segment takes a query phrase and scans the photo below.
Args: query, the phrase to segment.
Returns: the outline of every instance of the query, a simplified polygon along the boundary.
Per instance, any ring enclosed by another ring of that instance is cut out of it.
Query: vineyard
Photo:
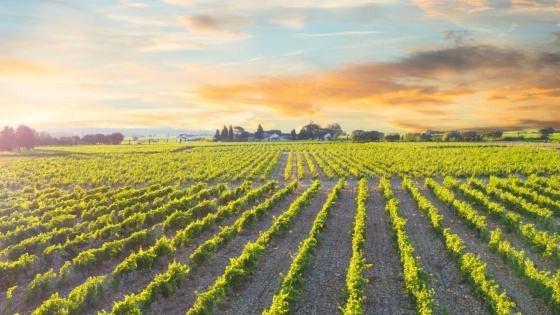
[[[560,151],[553,147],[509,146],[490,144],[414,144],[276,143],[177,144],[58,147],[43,148],[0,157],[0,314],[420,314],[560,314]]]

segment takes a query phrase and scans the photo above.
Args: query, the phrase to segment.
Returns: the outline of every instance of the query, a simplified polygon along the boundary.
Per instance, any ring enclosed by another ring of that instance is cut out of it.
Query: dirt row
[[[368,182],[370,188],[366,206],[367,219],[365,228],[366,234],[365,236],[367,247],[364,252],[366,263],[373,264],[373,267],[365,270],[363,276],[370,281],[364,287],[366,298],[364,304],[364,309],[366,314],[412,314],[416,311],[414,301],[411,296],[404,294],[405,288],[402,273],[402,267],[398,253],[397,245],[388,214],[385,211],[385,202],[381,191],[377,187],[380,181],[371,179]]]
[[[336,314],[345,302],[346,273],[351,255],[351,234],[356,207],[357,179],[348,179],[345,189],[331,211],[327,226],[322,234],[309,268],[304,273],[306,288],[301,292],[300,301],[292,306],[294,314]],[[364,287],[365,295],[364,308],[366,314],[410,314],[415,312],[415,303],[412,297],[404,292],[402,268],[395,238],[385,206],[382,193],[378,188],[379,178],[368,179],[369,195],[366,201],[367,213],[365,259],[374,266],[364,271],[364,275],[369,281]],[[407,220],[405,230],[425,271],[432,275],[429,283],[435,290],[435,314],[488,314],[481,299],[474,296],[470,289],[470,284],[464,281],[444,245],[423,216],[410,194],[401,189],[402,180],[393,177],[390,183],[395,196],[400,202],[400,215]],[[264,308],[269,308],[273,295],[277,292],[281,278],[280,274],[288,271],[300,243],[307,237],[316,215],[322,208],[327,196],[338,179],[328,180],[316,164],[322,186],[314,201],[296,217],[289,232],[273,239],[258,261],[255,271],[239,286],[230,291],[224,301],[214,309],[216,314],[261,314]],[[303,192],[312,181],[307,170],[306,176],[296,194],[292,194],[273,208],[257,223],[243,231],[202,266],[191,271],[187,280],[173,297],[157,300],[146,313],[153,314],[184,314],[196,301],[196,292],[205,292],[216,280],[230,263],[230,259],[239,255],[247,243],[256,240],[261,233],[270,227],[275,217],[286,211],[297,196]],[[518,304],[514,310],[529,314],[552,314],[550,310],[541,299],[533,297],[522,279],[510,268],[456,216],[429,191],[422,187],[423,181],[417,181],[418,190],[444,215],[443,225],[462,238],[466,246],[465,252],[472,252],[480,255],[483,262],[487,264],[487,272],[492,275],[500,286],[500,290],[507,290],[508,297]],[[186,264],[191,253],[201,244],[219,232],[221,228],[217,226],[210,231],[206,231],[189,246],[178,250],[171,259],[163,259],[151,270],[139,272],[131,276],[118,292],[108,291],[102,303],[84,313],[95,314],[101,309],[110,310],[115,302],[124,299],[125,295],[139,292],[154,279],[155,275],[166,271],[168,262],[175,260]],[[271,177],[285,186],[284,173],[289,153],[283,153]],[[558,266],[526,249],[527,255],[541,268],[554,271]],[[504,236],[519,250],[527,245],[514,234],[510,235],[504,232]],[[59,290],[60,296],[65,296],[72,287],[81,284],[87,277],[77,276],[65,290]],[[13,311],[28,315],[36,306],[24,306],[19,303]],[[95,274],[109,274],[117,262],[108,262]],[[220,222],[220,226],[232,225],[240,214]],[[487,219],[489,230],[500,226],[498,222]],[[295,158],[292,167],[292,178],[297,177],[297,165]],[[482,216],[486,214],[476,208]]]
[[[306,288],[300,297],[301,301],[292,307],[293,311],[298,314],[334,314],[338,312],[338,307],[345,305],[345,298],[343,291],[346,286],[346,275],[352,251],[351,237],[348,232],[352,230],[356,208],[356,187],[347,186],[338,198],[337,202],[331,210],[327,226],[321,235],[319,245],[313,258],[312,265],[303,275],[306,280]]]
[[[162,259],[153,269],[139,272],[134,275],[121,286],[118,293],[108,292],[104,303],[88,310],[87,314],[97,314],[98,311],[104,309],[108,311],[111,309],[115,301],[119,301],[124,299],[126,295],[139,292],[147,286],[154,279],[157,274],[165,272],[169,262],[176,261],[186,264],[189,257],[196,248],[206,241],[214,237],[220,230],[219,226],[228,226],[234,223],[240,217],[242,212],[261,202],[267,197],[265,197],[258,201],[247,205],[238,214],[226,219],[212,229],[203,232],[201,236],[195,238],[189,246],[177,250],[171,259]],[[278,216],[285,209],[294,201],[297,195],[291,194],[263,216],[262,220],[250,228],[258,229],[265,225],[270,224],[274,216]],[[243,233],[221,251],[217,253],[218,257],[228,250],[232,250],[242,249],[244,242],[247,243],[247,236]],[[190,292],[182,289],[180,296],[184,292]],[[155,305],[152,310],[158,309]],[[112,270],[113,266],[108,271]],[[172,235],[167,236],[172,237]]]
[[[499,255],[491,251],[486,242],[482,242],[473,231],[466,226],[449,208],[440,201],[428,190],[417,183],[420,193],[428,199],[439,211],[443,216],[443,226],[451,228],[451,232],[459,235],[463,241],[466,247],[464,252],[471,252],[479,255],[482,261],[487,264],[487,273],[493,276],[500,288],[500,292],[506,290],[508,297],[518,305],[513,309],[514,313],[519,311],[525,314],[552,314],[552,312],[542,299],[534,297],[533,296],[522,278],[516,275],[515,271],[506,264]]]
[[[532,249],[533,246],[519,234],[514,232],[508,233],[506,226],[501,223],[496,219],[488,215],[489,214],[480,207],[467,200],[460,194],[454,192],[456,199],[467,203],[482,216],[486,216],[486,220],[487,226],[490,231],[500,228],[502,232],[502,239],[507,241],[518,250],[524,250],[527,257],[531,259],[539,269],[548,271],[553,273],[560,268],[560,264],[554,260],[545,258],[538,249]],[[527,217],[522,215],[522,220],[525,224],[529,224]],[[539,224],[535,225],[537,230],[541,231],[545,230]],[[443,185],[443,180],[439,179],[435,179],[439,184]]]
[[[484,307],[483,301],[475,297],[471,294],[469,284],[464,281],[460,274],[452,258],[447,252],[445,246],[426,220],[418,208],[414,200],[409,193],[400,188],[401,182],[396,179],[392,179],[392,184],[394,196],[399,200],[400,208],[400,216],[407,220],[405,227],[406,232],[415,249],[414,255],[420,257],[420,261],[422,268],[432,276],[429,282],[430,285],[435,291],[434,299],[436,300],[435,311],[436,314],[460,314],[465,312],[465,310],[469,310],[469,314],[488,314],[488,312]]]
[[[261,275],[261,277],[252,277],[247,280],[246,284],[236,290],[234,294],[230,294],[218,313],[239,314],[245,314],[244,308],[250,307],[249,311],[262,311],[263,307],[268,307],[273,295],[278,287],[280,272],[286,272],[291,262],[291,254],[297,252],[299,242],[305,239],[313,221],[326,199],[326,193],[320,192],[309,206],[304,209],[295,219],[289,237],[282,237],[267,247],[267,252],[259,259],[255,275]],[[284,204],[273,211],[268,219],[245,231],[226,247],[218,252],[209,262],[189,275],[187,282],[181,289],[182,294],[177,295],[173,298],[166,300],[161,300],[158,304],[153,306],[154,314],[180,314],[184,313],[193,306],[196,299],[195,291],[202,292],[206,291],[224,271],[229,264],[231,258],[239,256],[243,250],[244,245],[257,239],[262,231],[268,230],[273,220],[272,215],[278,216],[289,208],[289,204]],[[268,291],[259,290],[257,294],[247,294],[244,288],[254,289],[249,283],[257,283],[262,282],[267,283]],[[243,298],[253,299],[252,303],[245,302]],[[264,274],[258,270],[266,270]],[[270,295],[270,300],[264,297]],[[253,280],[257,278],[257,282]]]

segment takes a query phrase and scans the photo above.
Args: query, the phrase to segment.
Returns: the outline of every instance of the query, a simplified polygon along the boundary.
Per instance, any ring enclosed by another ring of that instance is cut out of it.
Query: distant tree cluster
[[[503,137],[503,131],[491,131],[487,132],[475,131],[456,131],[452,130],[448,131],[436,131],[428,130],[422,133],[411,132],[403,134],[393,133],[389,133],[386,135],[377,131],[370,131],[356,130],[352,132],[352,137],[354,142],[376,142],[380,141],[395,142],[399,141],[404,142],[468,142],[489,140],[490,141],[502,140],[506,141],[523,140],[524,136],[510,137],[512,136]],[[538,131],[541,136],[541,139],[549,139],[547,138],[556,131],[551,126]]]
[[[124,139],[124,135],[117,132],[107,135],[100,134],[86,135],[81,138],[79,136],[63,137],[58,138],[49,136],[51,135],[46,132],[39,132],[25,125],[20,125],[15,131],[12,127],[6,126],[0,133],[0,151],[11,151],[25,149],[30,149],[36,146],[61,145],[78,145],[83,144],[87,145],[102,144],[120,144]]]
[[[314,139],[325,140],[325,137],[329,135],[331,140],[336,140],[340,136],[346,134],[341,128],[340,124],[336,123],[331,123],[325,128],[324,128],[310,120],[310,123],[302,127],[302,128],[297,136],[297,140],[309,140]],[[292,132],[295,133],[295,130]]]
[[[355,130],[352,132],[352,136],[353,142],[363,143],[366,142],[378,142],[383,140],[385,135],[381,132],[377,131],[371,131]]]
[[[99,134],[89,135],[82,136],[84,137],[81,140],[82,144],[90,145],[101,144],[112,144],[114,145],[119,144],[124,140],[124,136],[120,133],[116,132],[113,133],[108,135]]]
[[[282,136],[286,139],[291,138],[289,139],[296,140],[296,133],[295,129],[291,130],[291,134],[285,134],[279,129],[264,130],[261,124],[259,124],[255,132],[251,133],[245,130],[245,128],[240,126],[234,126],[230,125],[228,129],[225,124],[222,129],[217,129],[213,137],[213,141],[231,142],[232,141],[248,141],[252,138],[259,140],[265,139],[265,136],[270,136],[276,134]]]
[[[401,141],[410,142],[439,142],[443,141],[460,142],[467,142],[487,140],[496,140],[500,139],[502,135],[501,131],[488,132],[470,131],[437,131],[427,130],[426,132],[420,133],[406,133],[401,137]]]
[[[551,127],[545,127],[547,128],[543,128],[538,131],[541,136],[542,139],[548,139],[550,135],[552,135],[555,131],[555,129]]]
[[[229,126],[229,128],[224,125],[222,130],[216,129],[216,132],[213,138],[214,141],[233,141],[236,137],[237,134],[237,138],[238,137],[242,136],[245,131],[242,127],[238,126],[232,127],[232,125]]]
[[[261,140],[269,137],[275,134],[289,140],[336,140],[339,136],[347,134],[341,129],[339,123],[333,123],[324,128],[310,120],[310,123],[302,127],[298,135],[295,128],[288,133],[283,133],[282,130],[276,129],[264,130],[264,128],[259,124],[255,132],[251,133],[247,132],[242,126],[231,126],[228,128],[224,125],[222,129],[217,129],[213,138],[214,141],[247,141],[252,138],[256,140]]]
[[[0,133],[0,151],[10,151],[24,149],[30,149],[35,147],[35,133],[37,132],[25,125],[20,125],[15,131],[12,127],[6,126]]]

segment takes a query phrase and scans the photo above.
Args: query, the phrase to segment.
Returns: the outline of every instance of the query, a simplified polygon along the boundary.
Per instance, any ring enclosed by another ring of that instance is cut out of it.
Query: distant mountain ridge
[[[43,130],[55,137],[83,136],[89,134],[110,134],[114,132],[119,132],[126,136],[175,136],[181,134],[185,134],[201,136],[209,135],[210,136],[214,134],[214,131],[206,130],[192,130],[168,128],[51,128]]]

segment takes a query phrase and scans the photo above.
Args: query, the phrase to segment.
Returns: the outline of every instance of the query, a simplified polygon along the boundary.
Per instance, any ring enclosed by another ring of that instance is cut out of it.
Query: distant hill
[[[201,136],[212,136],[215,131],[203,130],[185,130],[169,128],[157,128],[153,129],[147,128],[53,128],[44,130],[54,137],[82,136],[89,134],[109,134],[115,132],[119,132],[126,136],[173,136],[181,134],[187,134]]]

